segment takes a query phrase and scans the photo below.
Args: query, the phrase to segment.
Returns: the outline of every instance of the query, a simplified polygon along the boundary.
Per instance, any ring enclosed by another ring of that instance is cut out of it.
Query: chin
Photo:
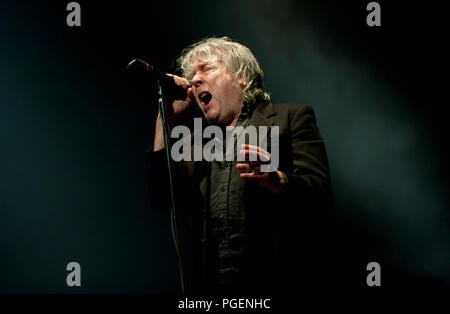
[[[215,124],[217,124],[218,120],[218,115],[214,112],[210,110],[206,113],[206,117],[210,123]]]

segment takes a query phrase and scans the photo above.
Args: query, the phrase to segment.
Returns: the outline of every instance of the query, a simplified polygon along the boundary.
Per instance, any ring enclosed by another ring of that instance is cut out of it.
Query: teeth
[[[206,104],[208,104],[212,97],[208,92],[204,92],[199,95],[199,99]]]

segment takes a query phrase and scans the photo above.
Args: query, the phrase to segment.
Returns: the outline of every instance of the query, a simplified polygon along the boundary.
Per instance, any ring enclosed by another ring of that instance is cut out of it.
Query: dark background
[[[335,197],[334,216],[338,234],[335,260],[329,262],[352,288],[366,288],[366,265],[373,260],[381,264],[382,287],[423,289],[427,288],[448,289],[450,282],[450,240],[447,117],[448,52],[445,46],[444,11],[440,4],[381,1],[381,27],[367,27],[367,1],[216,1],[168,1],[163,3],[131,1],[97,3],[80,1],[82,26],[70,28],[66,24],[66,1],[5,1],[0,7],[0,293],[143,293],[176,292],[179,288],[174,248],[170,237],[168,216],[152,211],[148,203],[145,152],[151,137],[155,101],[150,92],[134,87],[124,68],[132,58],[141,57],[165,71],[174,72],[174,60],[185,46],[207,36],[228,36],[251,48],[265,72],[265,84],[275,102],[311,103],[316,112],[319,127],[327,145]],[[72,261],[81,263],[82,288],[66,287],[66,265]]]

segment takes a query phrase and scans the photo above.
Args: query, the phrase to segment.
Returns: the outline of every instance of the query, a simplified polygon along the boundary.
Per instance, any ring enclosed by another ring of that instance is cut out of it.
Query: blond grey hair
[[[177,59],[178,67],[184,77],[190,80],[194,77],[193,66],[194,62],[205,63],[216,59],[223,62],[236,79],[243,79],[245,83],[243,89],[243,95],[244,101],[249,105],[255,105],[262,102],[266,103],[270,101],[270,95],[263,89],[263,72],[259,64],[250,49],[237,42],[233,41],[228,37],[210,37],[193,44],[184,49],[180,57]]]

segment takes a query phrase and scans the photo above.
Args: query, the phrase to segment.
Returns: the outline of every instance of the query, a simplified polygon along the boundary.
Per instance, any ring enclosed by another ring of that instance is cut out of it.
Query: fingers
[[[241,173],[240,176],[242,179],[255,181],[264,180],[268,178],[269,174],[260,172],[260,164],[270,162],[270,153],[269,153],[260,147],[248,144],[242,144],[241,147],[240,155],[243,156],[248,163],[240,163],[236,165],[236,168],[241,171],[251,171],[251,173]]]
[[[266,152],[266,153],[268,152],[259,146],[252,145],[248,144],[242,144],[241,147],[241,149],[248,149],[254,151]]]
[[[263,149],[261,147],[247,144],[242,144],[244,145],[241,145],[240,155],[245,158],[243,159],[246,161],[257,161],[261,163],[269,163],[271,159],[270,158],[270,153],[269,153]]]
[[[173,78],[176,86],[181,86],[185,89],[188,90],[191,86],[190,82],[185,78],[181,77],[171,74],[165,74],[168,76]]]
[[[242,179],[253,181],[258,181],[268,179],[269,175],[269,173],[241,173],[240,176],[241,180]]]
[[[187,94],[190,99],[195,99],[195,97],[193,91],[191,87],[189,87],[187,91]]]
[[[236,165],[236,168],[241,171],[252,171],[256,173],[260,172],[260,168],[259,165],[255,164],[245,163],[240,163]]]
[[[249,164],[245,163],[238,163],[236,166],[237,169],[241,171],[253,171],[253,170],[250,166]]]

